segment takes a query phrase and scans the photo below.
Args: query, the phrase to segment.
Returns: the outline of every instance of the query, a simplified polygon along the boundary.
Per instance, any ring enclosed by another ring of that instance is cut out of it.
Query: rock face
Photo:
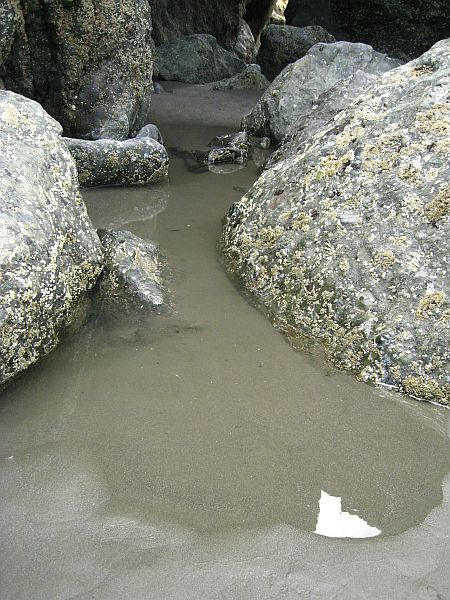
[[[121,141],[106,139],[92,141],[69,138],[64,138],[64,142],[75,160],[77,166],[79,182],[82,187],[87,187],[107,185],[140,185],[155,182],[168,175],[168,166],[169,160],[165,148],[153,138],[147,136]]]
[[[258,42],[260,33],[268,22],[276,0],[149,0],[152,9],[153,29],[153,36],[157,45],[175,41],[187,35],[202,33],[213,35],[221,46],[229,50],[234,49],[242,24],[243,18],[250,27],[254,38]]]
[[[170,312],[170,303],[164,273],[167,269],[165,262],[157,246],[151,242],[142,239],[127,231],[98,230],[103,247],[105,256],[105,269],[99,284],[101,292],[106,295],[107,300],[124,308],[132,309],[140,308],[161,314]]]
[[[230,52],[218,45],[217,41],[213,36],[205,34],[186,36],[186,37],[178,41],[161,45],[157,49],[159,75],[162,80],[190,83],[209,83],[230,77],[244,70],[246,64]]]
[[[417,0],[413,3],[409,0],[331,0],[330,4],[343,27],[350,33],[353,39],[366,42],[373,45],[376,49],[404,59],[415,57],[429,49],[431,45],[440,40],[449,36],[450,30],[450,12],[447,0]]]
[[[321,95],[333,87],[336,83],[349,77],[358,70],[371,74],[380,74],[399,65],[399,62],[375,51],[369,46],[362,44],[354,44],[347,42],[339,42],[331,44],[315,44],[303,58],[285,68],[266,91],[251,113],[243,119],[243,128],[254,134],[267,136],[280,142],[291,124],[310,112],[311,108]]]
[[[448,258],[450,254],[450,173],[448,160],[450,132],[449,86],[450,44],[448,40],[436,45],[420,58],[383,75],[356,101],[308,139],[300,149],[264,173],[251,190],[229,210],[224,233],[224,249],[230,271],[238,276],[271,315],[277,326],[292,336],[321,342],[329,359],[338,366],[351,372],[362,380],[391,385],[417,397],[446,404],[450,399],[449,359],[450,339],[450,283]]]
[[[0,37],[0,78],[4,80],[6,88],[35,99],[62,124],[66,135],[90,139],[105,137],[123,139],[146,123],[152,81],[151,18],[148,0],[45,0],[23,1],[7,0],[0,10],[0,32],[7,30],[7,36]]]
[[[257,56],[257,62],[261,67],[264,74],[271,80],[272,80],[289,64],[294,62],[303,57],[311,47],[318,43],[327,43],[336,42],[335,38],[320,26],[313,26],[301,28],[273,24],[267,27],[263,32],[261,38],[261,46]]]
[[[99,240],[91,224],[79,192],[75,165],[61,139],[61,127],[36,103],[10,92],[0,91],[0,137],[2,150],[0,154],[0,383],[10,378],[53,349],[57,343],[60,328],[68,324],[80,296],[94,284],[102,268],[103,259]]]

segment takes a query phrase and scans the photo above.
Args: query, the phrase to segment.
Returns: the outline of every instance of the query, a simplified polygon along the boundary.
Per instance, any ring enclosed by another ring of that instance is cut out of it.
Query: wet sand
[[[48,357],[15,381],[0,397],[0,599],[8,599],[242,599],[450,598],[450,448],[449,411],[361,384],[326,367],[319,359],[294,351],[259,312],[248,304],[222,271],[216,247],[222,216],[258,176],[255,165],[228,175],[188,171],[182,159],[172,157],[169,184],[136,190],[90,190],[84,195],[95,225],[120,227],[161,243],[173,272],[170,284],[176,308],[174,316],[144,318],[110,314],[94,300],[88,322]],[[168,147],[201,148],[216,134],[238,129],[240,118],[254,100],[251,94],[209,91],[203,86],[170,85],[171,92],[153,98],[153,120],[161,129]],[[378,529],[380,533],[369,539],[334,539],[315,534],[322,491],[342,501],[341,514],[322,512],[323,533],[332,534],[337,522],[354,525],[361,536]]]

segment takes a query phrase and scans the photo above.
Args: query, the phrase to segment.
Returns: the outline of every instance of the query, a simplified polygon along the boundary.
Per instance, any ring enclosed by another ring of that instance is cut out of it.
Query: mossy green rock
[[[79,191],[75,164],[61,139],[61,126],[46,113],[39,104],[11,92],[0,91],[0,142],[2,150],[0,154],[0,384],[24,369],[54,348],[58,341],[61,328],[70,322],[82,294],[94,285],[103,267],[103,257],[98,237],[88,217]]]
[[[450,39],[437,44],[428,52],[414,61],[384,74],[352,104],[262,175],[250,191],[230,209],[224,229],[223,244],[229,270],[238,277],[270,314],[277,326],[294,337],[321,342],[330,361],[365,381],[387,384],[420,398],[446,404],[450,398],[450,288],[449,267],[450,245],[450,170],[448,159],[450,148]]]

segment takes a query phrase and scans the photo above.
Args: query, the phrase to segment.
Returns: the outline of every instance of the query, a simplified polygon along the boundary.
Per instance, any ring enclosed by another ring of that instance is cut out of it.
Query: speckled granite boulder
[[[167,266],[157,246],[152,242],[144,240],[127,231],[99,230],[99,236],[103,246],[106,264],[105,269],[99,284],[100,289],[108,301],[115,305],[130,309],[143,309],[160,314],[166,314],[171,311],[167,283]]]
[[[46,114],[39,104],[10,92],[0,91],[0,377],[0,383],[26,368],[55,347],[61,327],[69,323],[81,294],[93,286],[102,268],[103,260],[100,243],[89,219],[79,192],[75,164],[61,140],[61,126]]]
[[[420,58],[383,75],[359,99],[313,135],[299,150],[266,171],[240,202],[232,206],[227,217],[223,240],[228,269],[238,276],[270,314],[277,326],[293,337],[321,342],[330,361],[365,381],[391,385],[419,398],[446,404],[450,398],[450,285],[449,268],[450,246],[450,168],[448,160],[450,149],[450,39],[438,44]]]
[[[255,135],[267,136],[280,142],[291,124],[295,122],[302,116],[310,112],[311,108],[322,94],[337,84],[340,80],[344,80],[359,70],[369,73],[380,74],[399,65],[399,61],[392,59],[374,51],[369,45],[339,42],[330,44],[315,44],[303,58],[286,67],[273,82],[249,115],[244,118],[242,127]]]
[[[159,77],[163,80],[190,83],[209,83],[230,77],[244,70],[246,64],[230,52],[221,47],[213,36],[205,34],[189,35],[175,42],[160,45],[157,49],[157,57],[159,69]]]
[[[336,41],[335,38],[320,26],[312,26],[301,28],[283,25],[272,24],[265,28],[261,36],[261,46],[258,53],[256,61],[261,67],[264,74],[271,80],[272,80],[289,64],[294,62],[303,57],[311,47],[318,43],[331,43]]]
[[[215,82],[212,85],[212,89],[218,90],[231,89],[265,90],[269,87],[270,83],[266,77],[261,72],[261,67],[256,64],[249,64],[245,70],[230,78]]]
[[[11,6],[15,14],[14,38],[0,68],[0,77],[4,80],[6,88],[39,101],[50,114],[62,124],[66,135],[89,139],[105,137],[126,138],[146,123],[152,84],[151,16],[148,0],[36,0],[30,1],[6,0],[6,7]],[[6,53],[3,49],[4,41],[0,35],[0,55]],[[1,24],[5,10],[2,0]]]
[[[120,141],[105,139],[91,141],[68,138],[63,138],[65,143],[76,162],[79,180],[81,187],[87,187],[107,185],[141,185],[157,181],[167,176],[169,159],[165,147],[149,136]]]

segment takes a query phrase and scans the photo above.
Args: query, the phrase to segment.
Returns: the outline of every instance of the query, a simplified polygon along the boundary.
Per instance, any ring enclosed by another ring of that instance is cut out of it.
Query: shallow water
[[[216,248],[221,218],[257,176],[255,165],[228,175],[188,171],[182,159],[172,158],[169,186],[163,184],[144,190],[91,190],[84,195],[95,226],[117,226],[161,243],[172,269],[171,287],[176,313],[170,316],[137,317],[111,314],[94,300],[85,326],[70,335],[53,353],[10,385],[0,397],[1,558],[1,599],[112,598],[447,598],[450,593],[450,515],[448,479],[450,468],[449,411],[364,385],[327,368],[320,360],[294,351],[257,310],[249,306],[222,270]],[[193,125],[161,126],[168,146],[200,147],[225,128]],[[329,539],[349,535],[367,540]]]

